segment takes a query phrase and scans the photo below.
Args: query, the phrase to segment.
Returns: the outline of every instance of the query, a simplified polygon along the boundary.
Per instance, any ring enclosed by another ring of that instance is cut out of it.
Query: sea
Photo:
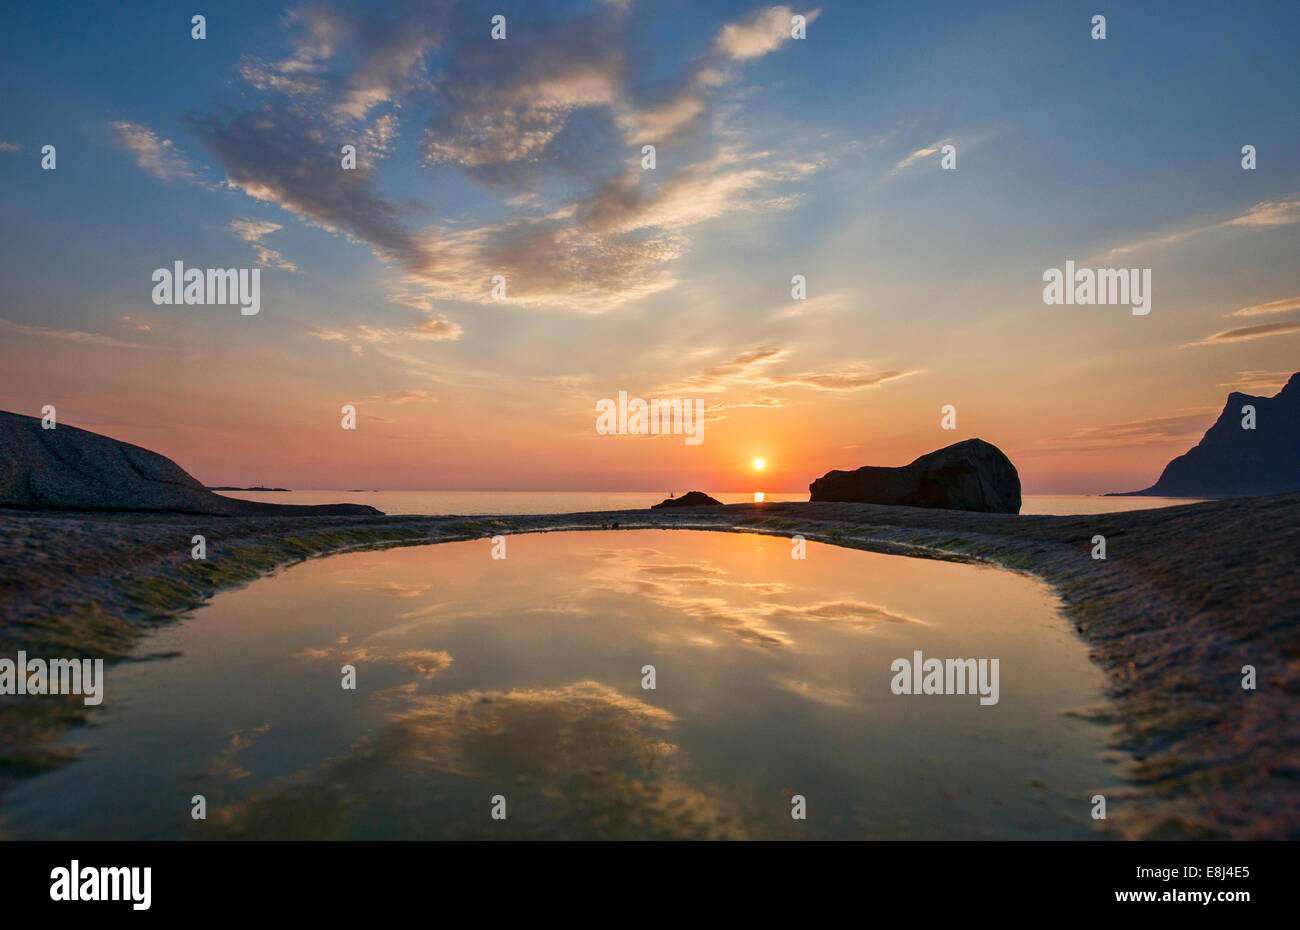
[[[220,491],[225,496],[264,502],[307,505],[341,503],[367,504],[387,514],[454,515],[519,514],[543,514],[645,509],[665,499],[669,491],[614,492],[418,490],[348,490]],[[1154,497],[1110,497],[1098,495],[1024,495],[1020,513],[1043,515],[1080,515],[1151,509],[1194,503],[1199,499]],[[808,491],[779,492],[720,493],[711,495],[725,504],[755,502],[808,501]]]

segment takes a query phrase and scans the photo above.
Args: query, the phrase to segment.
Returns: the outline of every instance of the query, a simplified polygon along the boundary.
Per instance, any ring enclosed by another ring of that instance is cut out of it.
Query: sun
[[[755,458],[752,463],[753,470],[760,471],[765,468],[765,463],[764,459],[760,458]]]

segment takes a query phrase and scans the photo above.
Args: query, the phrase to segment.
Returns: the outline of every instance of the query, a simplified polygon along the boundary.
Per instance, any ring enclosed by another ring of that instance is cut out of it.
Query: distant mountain
[[[1219,417],[1196,446],[1168,463],[1157,482],[1145,490],[1121,493],[1109,496],[1130,496],[1145,495],[1183,497],[1226,498],[1283,493],[1300,490],[1300,372],[1296,372],[1278,394],[1271,398],[1231,392]],[[1244,406],[1253,406],[1255,411],[1254,429],[1243,428]]]
[[[373,507],[353,504],[298,506],[245,501],[214,494],[170,459],[151,451],[92,432],[61,424],[44,430],[41,419],[0,410],[0,507],[60,510],[164,511],[182,513],[234,516],[360,515],[381,513]]]

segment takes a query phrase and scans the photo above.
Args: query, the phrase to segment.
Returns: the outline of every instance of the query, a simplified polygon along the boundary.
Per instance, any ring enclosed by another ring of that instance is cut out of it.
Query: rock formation
[[[69,510],[161,511],[228,516],[381,514],[373,507],[348,504],[309,506],[281,505],[238,500],[214,494],[170,459],[148,450],[95,433],[60,424],[52,429],[43,429],[41,419],[0,410],[0,507]]]
[[[1158,495],[1175,497],[1224,498],[1274,494],[1300,490],[1300,376],[1300,372],[1293,375],[1278,394],[1268,398],[1232,391],[1218,418],[1195,447],[1168,462],[1156,483],[1147,489],[1114,496]],[[1255,408],[1253,429],[1244,428],[1247,406]]]
[[[902,467],[864,466],[852,471],[833,470],[810,484],[810,501],[854,502],[1001,513],[1018,513],[1021,505],[1021,486],[1016,468],[996,446],[979,439],[969,439],[927,454]]]
[[[680,507],[715,505],[722,506],[721,502],[700,491],[691,491],[678,498],[668,498],[656,505],[652,505],[650,509],[660,509]]]

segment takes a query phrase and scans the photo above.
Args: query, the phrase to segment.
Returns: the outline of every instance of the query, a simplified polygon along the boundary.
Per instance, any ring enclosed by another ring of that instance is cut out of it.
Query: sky
[[[974,3],[763,5],[746,2],[393,2],[381,4],[232,2],[206,8],[206,38],[192,38],[191,7],[173,3],[27,4],[7,11],[0,66],[0,407],[90,429],[167,454],[205,483],[302,488],[797,491],[831,468],[903,464],[926,452],[976,435],[1008,453],[1027,493],[1094,493],[1146,487],[1215,420],[1229,390],[1272,395],[1300,365],[1300,87],[1294,73],[1300,5],[1281,3]],[[630,397],[703,400],[704,439],[598,433],[596,404],[625,390]],[[153,303],[155,268],[259,268],[261,308]],[[1151,308],[1044,303],[1045,271],[1075,267],[1151,269]],[[356,169],[342,167],[342,146],[356,146]],[[1106,15],[1106,38],[1093,39],[1095,14]],[[1242,168],[1244,145],[1255,146],[1256,168]],[[42,168],[44,145],[55,146],[55,169]],[[792,298],[794,275],[804,276],[806,299]],[[350,403],[357,429],[340,426]]]

